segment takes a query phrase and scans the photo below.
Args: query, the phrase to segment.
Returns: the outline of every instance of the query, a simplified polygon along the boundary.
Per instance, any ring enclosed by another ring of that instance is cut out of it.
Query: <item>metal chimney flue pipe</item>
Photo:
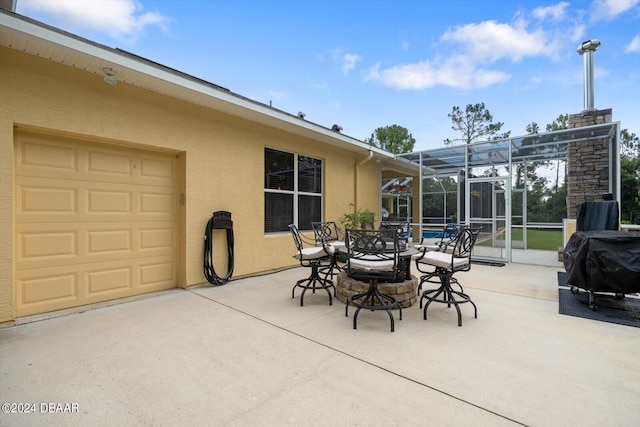
[[[594,53],[601,45],[600,41],[596,39],[584,41],[577,49],[577,53],[583,56],[584,71],[583,69],[584,91],[584,110],[594,110]]]

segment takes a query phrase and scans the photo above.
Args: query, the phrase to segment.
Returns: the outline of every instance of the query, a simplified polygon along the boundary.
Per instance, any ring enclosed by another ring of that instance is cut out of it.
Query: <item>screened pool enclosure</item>
[[[615,122],[546,133],[514,137],[465,145],[458,145],[404,154],[399,156],[421,165],[419,178],[399,178],[383,181],[383,205],[392,203],[391,211],[400,216],[406,216],[413,226],[414,242],[417,236],[436,238],[447,223],[455,222],[481,228],[481,232],[474,251],[474,258],[511,262],[514,249],[555,251],[563,245],[563,220],[567,218],[568,192],[580,186],[580,177],[569,177],[567,165],[570,148],[579,155],[576,161],[580,162],[580,143],[587,141],[608,146],[609,167],[597,173],[608,175],[608,193],[612,193],[615,200],[619,200],[619,123]],[[393,193],[393,187],[406,190]]]

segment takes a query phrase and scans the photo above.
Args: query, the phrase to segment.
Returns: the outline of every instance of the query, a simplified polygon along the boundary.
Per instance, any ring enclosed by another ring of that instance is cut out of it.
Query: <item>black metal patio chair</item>
[[[311,223],[314,234],[316,246],[322,246],[326,252],[332,254],[332,263],[327,267],[320,268],[321,273],[325,275],[328,279],[336,275],[343,270],[340,264],[340,256],[345,254],[338,249],[344,248],[344,234],[339,228],[335,222],[331,221],[327,221],[325,222],[313,222]]]
[[[379,281],[394,281],[398,273],[399,252],[397,229],[377,230],[363,230],[347,229],[345,240],[348,254],[347,267],[347,275],[355,280],[368,281],[369,286],[366,292],[348,297],[344,315],[348,316],[349,305],[356,307],[353,319],[353,328],[357,330],[357,320],[360,310],[364,308],[372,311],[385,310],[390,318],[391,332],[394,332],[394,317],[391,309],[399,309],[399,320],[402,320],[402,311],[395,298],[380,293],[378,286]]]
[[[459,231],[463,226],[454,223],[450,223],[445,225],[441,233],[440,240],[430,245],[424,244],[424,239],[421,239],[420,243],[414,246],[415,248],[423,252],[428,252],[432,251],[443,252],[447,250],[448,247],[450,251],[454,248],[451,244],[455,239]],[[440,282],[436,268],[431,264],[422,261],[422,257],[415,259],[416,268],[421,274],[419,284],[417,289],[418,293],[422,290],[423,284],[427,282],[439,284]],[[454,278],[454,283],[458,282]]]
[[[382,230],[396,230],[398,236],[399,246],[400,251],[405,250],[408,245],[408,243],[410,232],[410,225],[408,221],[402,221],[381,221],[379,229]]]
[[[297,251],[294,257],[299,260],[301,266],[312,269],[309,277],[297,281],[292,290],[292,298],[294,298],[296,288],[302,288],[302,292],[300,298],[300,305],[303,306],[305,292],[310,289],[315,294],[316,290],[324,289],[329,296],[329,304],[332,305],[332,297],[330,289],[333,288],[333,297],[336,293],[336,289],[332,281],[326,277],[321,277],[320,272],[320,268],[329,267],[333,261],[333,254],[328,253],[323,246],[316,246],[315,241],[311,241],[302,235],[294,224],[289,224],[289,228],[292,234]]]
[[[422,294],[420,301],[420,307],[422,308],[424,299],[428,300],[424,306],[423,316],[426,321],[427,317],[427,310],[431,302],[445,303],[449,308],[453,304],[456,309],[458,317],[458,326],[462,326],[462,319],[459,305],[465,303],[470,303],[474,308],[474,317],[477,318],[477,308],[475,304],[467,294],[461,291],[453,290],[451,286],[453,273],[464,271],[469,271],[471,262],[470,258],[478,233],[468,228],[464,228],[459,231],[457,236],[453,243],[452,253],[436,251],[426,252],[421,259],[424,263],[434,266],[441,283],[439,288],[435,289],[425,290]]]

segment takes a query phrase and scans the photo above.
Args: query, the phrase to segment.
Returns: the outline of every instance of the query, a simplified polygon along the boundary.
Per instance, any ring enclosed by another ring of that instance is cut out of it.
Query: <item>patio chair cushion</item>
[[[393,260],[379,260],[381,259],[372,255],[371,257],[365,255],[364,257],[359,258],[355,259],[355,258],[350,259],[350,268],[353,269],[367,271],[389,271],[393,270],[395,264]]]
[[[318,247],[311,247],[303,248],[301,252],[296,253],[294,256],[297,259],[302,259],[306,260],[317,259],[329,256],[330,254],[327,253],[322,246]]]
[[[344,248],[346,246],[345,245],[344,241],[332,241],[325,244],[324,243],[324,248],[327,254],[332,255],[336,254],[335,253],[340,251],[340,248]],[[323,245],[318,243],[316,247],[323,247]]]
[[[330,241],[329,244],[328,248],[329,250],[332,254],[336,252],[341,250],[341,248],[345,248],[346,246],[344,241]]]
[[[452,262],[452,255],[447,253],[439,252],[435,251],[425,253],[421,260],[420,258],[417,262],[432,265],[443,268],[451,268]],[[469,264],[469,259],[465,257],[463,258],[453,257],[453,265],[454,269],[460,268]]]
[[[444,252],[449,254],[453,253],[453,246],[449,245],[450,246],[444,245],[415,245],[414,247],[419,250],[433,251],[437,251]]]
[[[411,261],[414,261],[419,259],[423,257],[423,252],[420,251],[416,253],[411,255]]]
[[[427,245],[417,244],[413,246],[415,247],[414,248],[423,251],[421,250],[432,251],[436,251],[440,250],[440,246],[438,245]]]

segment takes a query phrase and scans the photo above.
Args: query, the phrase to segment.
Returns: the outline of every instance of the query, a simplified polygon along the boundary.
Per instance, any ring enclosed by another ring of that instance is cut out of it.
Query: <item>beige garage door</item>
[[[135,295],[175,287],[177,254],[176,159],[174,155],[100,144],[54,136],[23,132],[17,134],[15,156],[16,200],[16,233],[15,246],[17,315],[22,316]]]

